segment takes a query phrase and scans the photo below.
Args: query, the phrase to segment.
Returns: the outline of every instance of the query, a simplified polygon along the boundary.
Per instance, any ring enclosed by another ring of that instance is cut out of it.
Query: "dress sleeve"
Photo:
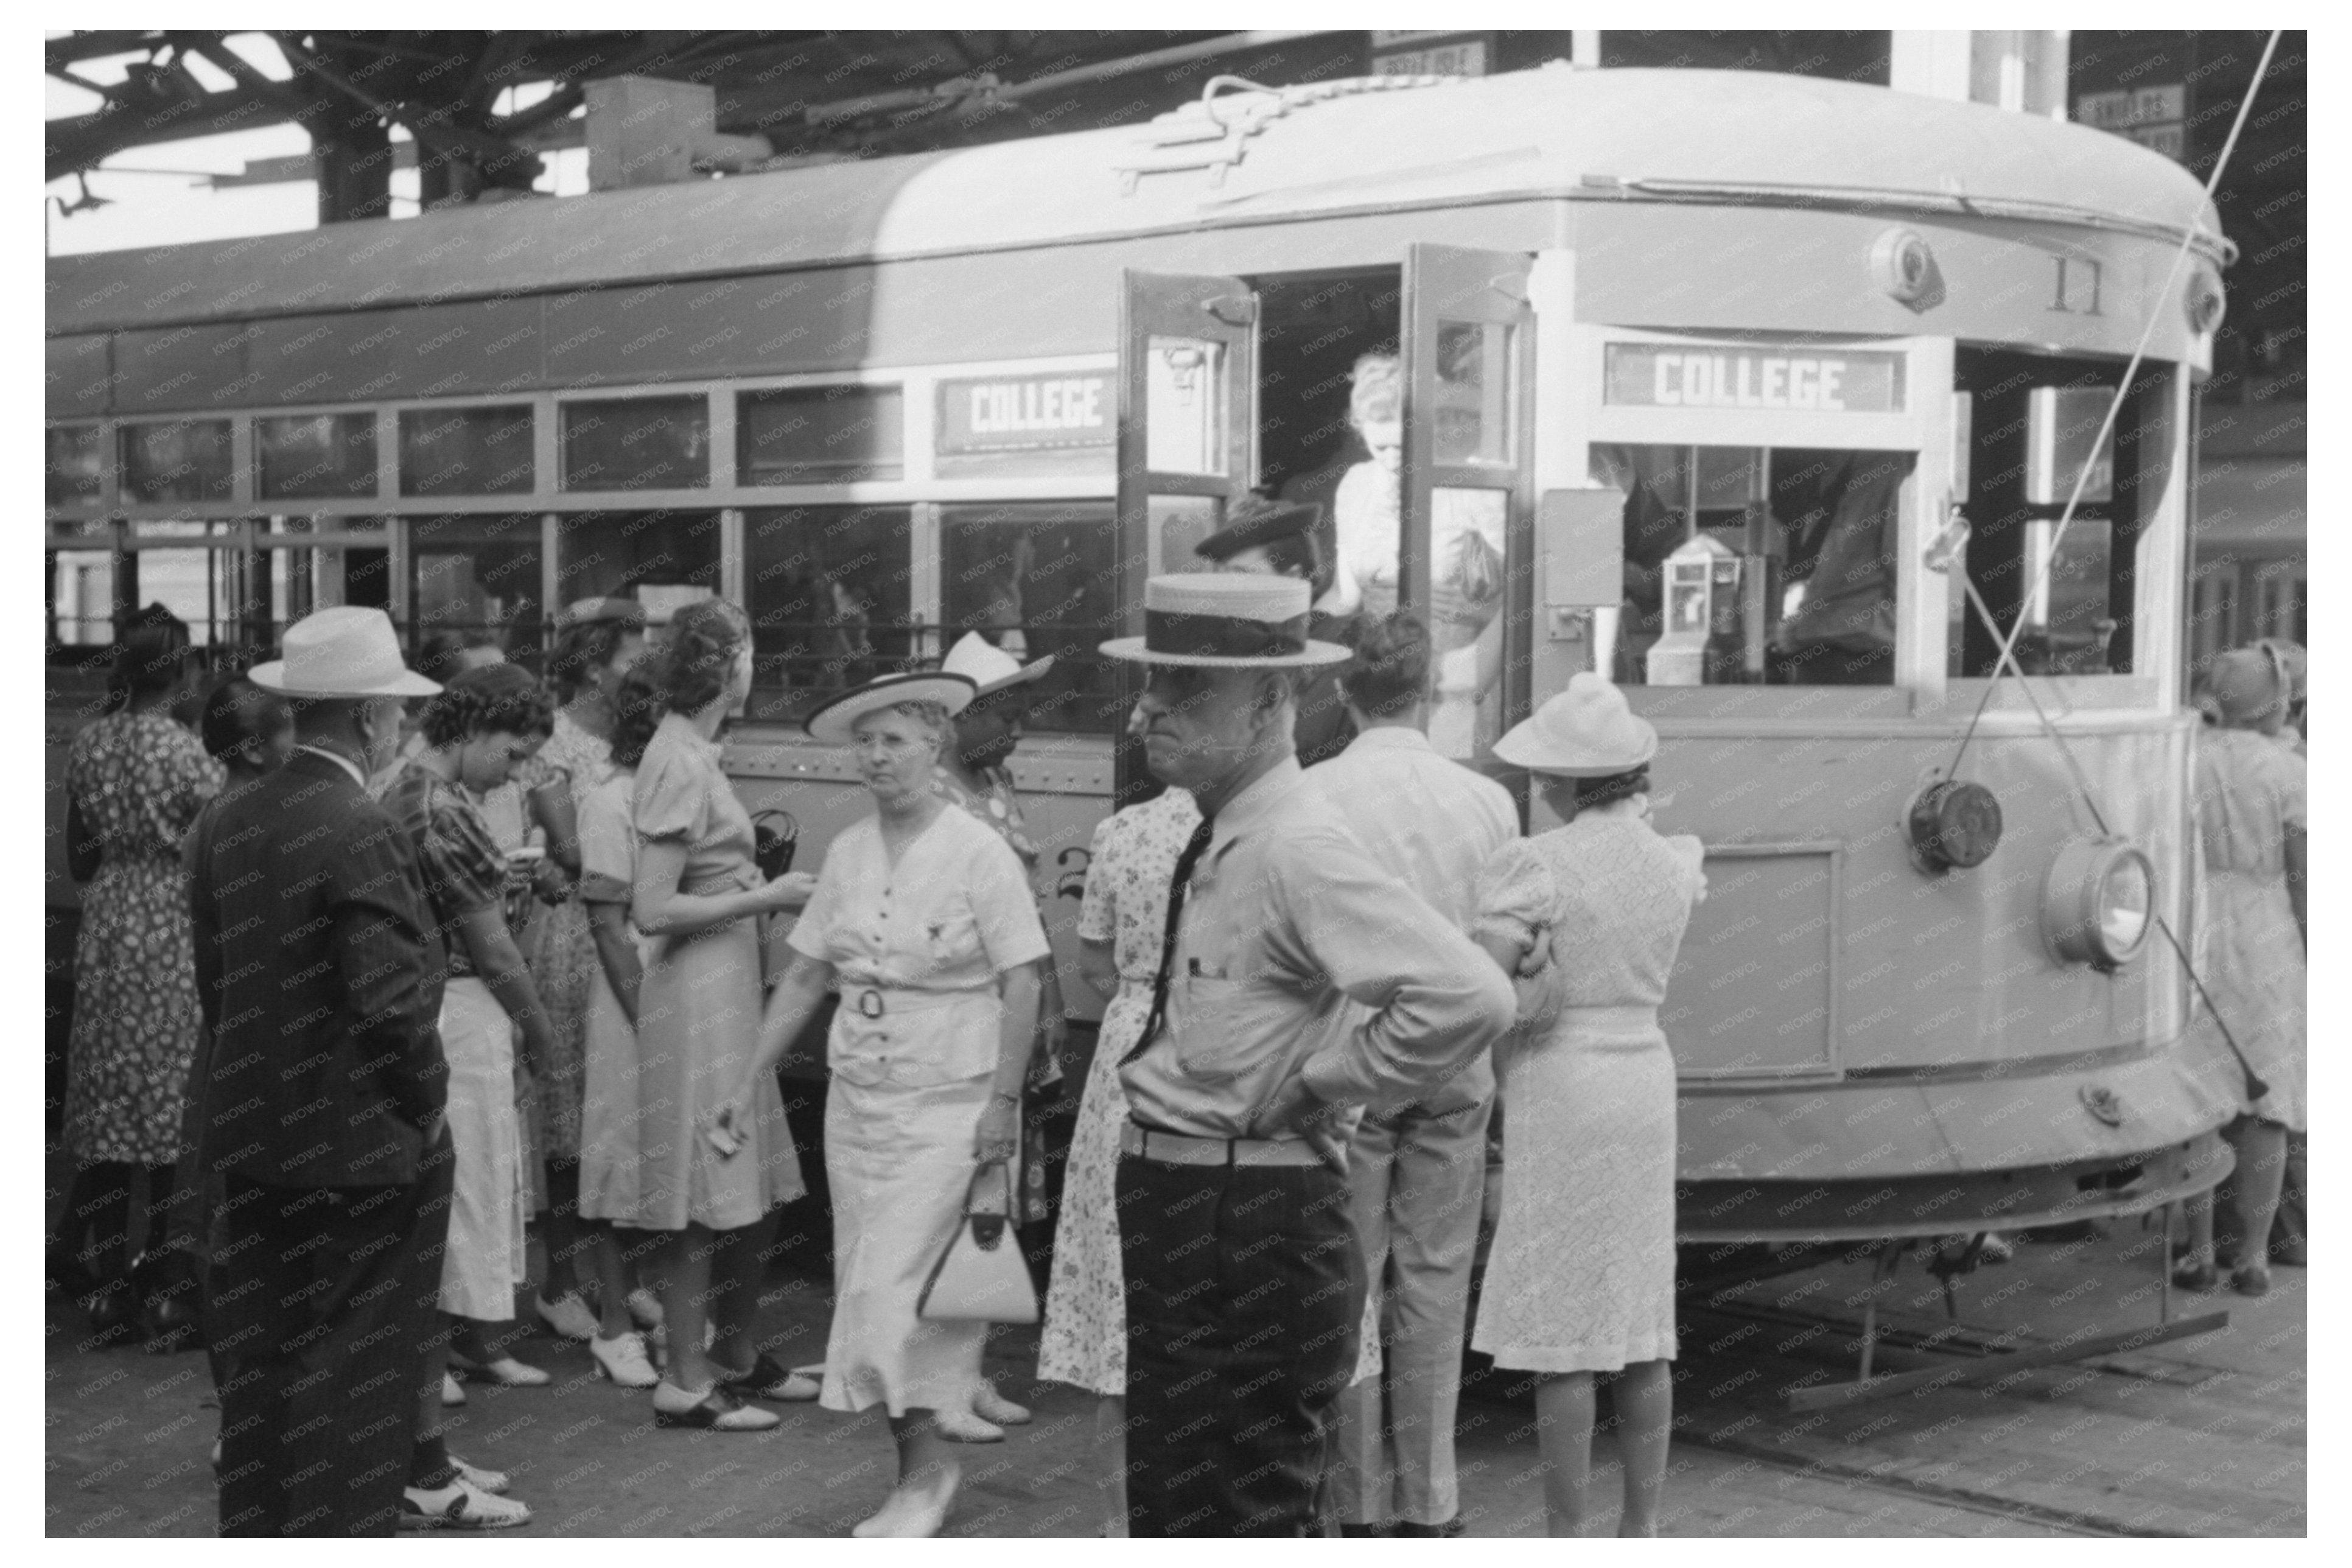
[[[1530,941],[1539,928],[1549,923],[1558,894],[1554,881],[1539,852],[1527,840],[1514,840],[1490,858],[1479,876],[1472,931],[1475,937],[1495,936],[1522,945]]]
[[[839,921],[846,857],[842,853],[842,836],[836,836],[820,869],[816,887],[785,940],[794,952],[815,961],[834,963],[832,942],[834,931]]]
[[[1017,855],[993,833],[975,849],[967,871],[967,889],[982,945],[992,971],[997,974],[1050,954],[1052,948],[1037,915],[1034,899]]]
[[[647,839],[683,838],[693,842],[705,835],[709,809],[710,782],[701,760],[677,749],[666,747],[662,755],[648,758],[648,764],[638,773],[633,798],[634,824],[638,833]]]
[[[613,790],[600,787],[590,795],[582,805],[578,827],[582,868],[579,894],[583,902],[628,904],[631,900],[635,870],[631,827],[621,799]]]
[[[420,867],[435,907],[445,920],[502,903],[505,880],[504,860],[478,815],[441,800],[431,808],[427,826],[417,846]]]
[[[1087,873],[1076,931],[1080,940],[1099,943],[1109,943],[1116,938],[1116,909],[1112,884],[1118,873],[1118,843],[1123,836],[1116,815],[1103,818],[1096,826],[1090,843]]]
[[[2307,831],[2307,762],[2305,757],[2281,748],[2279,808],[2281,826]]]

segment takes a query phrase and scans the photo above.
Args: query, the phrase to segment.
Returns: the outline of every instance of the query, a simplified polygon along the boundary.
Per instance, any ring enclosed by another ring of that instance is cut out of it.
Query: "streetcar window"
[[[160,603],[189,626],[192,645],[206,647],[233,641],[243,552],[233,548],[242,525],[232,521],[165,521],[139,524],[137,547],[124,556],[125,602],[136,605]]]
[[[537,653],[541,641],[541,533],[538,514],[430,516],[411,519],[409,603],[413,636],[419,641],[437,631],[485,631],[497,637],[509,658],[520,659]]]
[[[800,484],[899,479],[903,473],[903,392],[898,387],[835,385],[747,392],[738,397],[739,482],[745,486]]]
[[[399,416],[399,484],[402,496],[529,493],[534,485],[533,413],[530,405],[404,410]]]
[[[47,503],[51,506],[90,505],[101,501],[105,456],[100,426],[95,425],[51,426],[47,432]]]
[[[1097,652],[1099,643],[1118,635],[1112,508],[1099,501],[1060,504],[949,506],[942,509],[940,580],[942,632],[948,644],[974,629],[1025,662],[1054,654],[1056,664],[1032,689],[1031,730],[1111,733],[1118,716],[1114,672]]]
[[[622,595],[641,599],[651,614],[718,593],[720,586],[719,516],[713,510],[652,510],[571,515],[559,521],[556,605],[569,605],[583,598]]]
[[[753,510],[744,515],[747,606],[753,626],[755,677],[748,717],[764,721],[796,722],[831,695],[883,673],[909,668],[919,651],[916,646],[911,588],[911,514],[906,507],[816,507]]]
[[[255,430],[258,471],[258,494],[265,499],[299,498],[362,498],[374,496],[377,489],[375,417],[372,412],[257,417]]]
[[[120,436],[126,499],[152,503],[226,500],[232,496],[233,451],[230,421],[224,419],[191,419],[122,426]]]
[[[113,641],[113,558],[110,550],[60,550],[49,552],[49,642],[63,647],[104,646]]]
[[[1592,447],[1592,476],[1623,492],[1624,597],[1613,656],[1614,678],[1623,684],[1890,684],[1893,678],[1899,492],[1916,460],[1910,452],[1603,444]]]
[[[708,398],[698,396],[597,400],[566,404],[562,409],[564,488],[574,490],[613,490],[708,488],[710,483]]]

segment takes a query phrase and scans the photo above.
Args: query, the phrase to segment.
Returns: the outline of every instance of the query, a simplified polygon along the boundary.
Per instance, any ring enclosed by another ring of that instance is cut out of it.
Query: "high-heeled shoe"
[[[2258,1298],[2268,1294],[2272,1287],[2268,1267],[2261,1265],[2246,1265],[2233,1270],[2231,1279],[2232,1288],[2236,1293],[2252,1298]]]
[[[985,1421],[1002,1426],[1027,1425],[1034,1418],[1031,1410],[1002,1395],[987,1379],[983,1378],[975,1388],[971,1406],[974,1414]]]
[[[2182,1262],[2176,1266],[2170,1279],[2175,1289],[2201,1293],[2215,1289],[2220,1275],[2211,1261]]]
[[[96,1336],[102,1343],[130,1335],[141,1307],[136,1289],[126,1276],[100,1282],[81,1302]]]

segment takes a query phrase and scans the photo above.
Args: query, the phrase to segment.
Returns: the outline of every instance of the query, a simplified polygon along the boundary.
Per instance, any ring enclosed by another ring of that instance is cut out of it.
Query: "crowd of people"
[[[406,659],[381,611],[330,608],[288,627],[281,657],[208,689],[195,733],[172,716],[195,680],[185,626],[152,609],[123,628],[107,712],[75,741],[68,770],[69,852],[86,893],[66,1120],[76,1175],[53,1268],[102,1333],[205,1349],[220,1396],[223,1534],[375,1534],[404,1527],[506,1528],[531,1518],[505,1477],[450,1453],[442,1424],[470,1382],[534,1386],[518,1314],[587,1346],[599,1376],[644,1394],[654,1425],[734,1434],[775,1428],[784,1402],[887,1415],[898,1480],[857,1535],[934,1535],[955,1506],[965,1448],[1031,1419],[982,1371],[987,1319],[933,1300],[944,1253],[983,1220],[1054,1222],[1036,1376],[1095,1394],[1105,1534],[1451,1536],[1463,1528],[1452,1436],[1465,1343],[1535,1381],[1549,1529],[1581,1535],[1612,1514],[1591,1486],[1597,1381],[1611,1384],[1622,1477],[1620,1533],[1656,1532],[1673,1405],[1675,1076],[1657,1011],[1704,878],[1698,840],[1657,833],[1648,809],[1656,734],[1606,679],[1580,674],[1493,747],[1532,776],[1557,827],[1528,837],[1510,794],[1431,744],[1432,634],[1409,612],[1314,617],[1313,506],[1252,501],[1199,549],[1219,570],[1149,579],[1142,635],[1103,645],[1141,684],[1128,726],[1161,791],[1096,828],[1077,927],[1080,973],[1105,1003],[1055,1211],[1046,1208],[1036,1103],[1064,1070],[1067,1027],[1011,756],[1040,661],[970,636],[937,668],[877,677],[819,706],[807,734],[846,750],[873,809],[831,839],[818,870],[767,875],[719,743],[751,688],[750,624],[722,600],[688,605],[657,629],[629,599],[586,600],[563,613],[542,680],[483,639],[441,638]],[[2214,664],[2195,799],[2211,907],[2203,983],[2264,1089],[2231,1125],[2236,1289],[2267,1289],[2266,1258],[2301,1263],[2303,777],[2300,652],[2269,646]],[[823,1156],[835,1237],[833,1316],[822,1365],[789,1368],[763,1347],[756,1308],[776,1215],[806,1190],[776,1070],[832,996]],[[2212,1205],[2192,1208],[2182,1283],[2216,1282]],[[1486,1191],[1491,1130],[1509,1110],[1499,1212]],[[287,1440],[332,1420],[351,1439],[322,1456]],[[146,1246],[131,1257],[132,1189],[144,1184]],[[796,916],[772,973],[762,922]],[[1471,1277],[1483,1224],[1493,1233],[1474,1314]],[[1303,769],[1298,731],[1311,715],[1323,756]]]

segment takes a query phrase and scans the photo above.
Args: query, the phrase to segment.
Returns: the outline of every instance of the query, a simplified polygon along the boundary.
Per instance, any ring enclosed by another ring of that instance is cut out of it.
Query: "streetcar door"
[[[1531,390],[1534,337],[1528,287],[1531,256],[1416,244],[1407,252],[1402,341],[1404,378],[1398,577],[1400,603],[1425,619],[1433,639],[1429,736],[1440,753],[1465,761],[1488,753],[1507,726],[1530,710],[1528,674],[1533,506]]]
[[[1142,634],[1144,584],[1149,575],[1197,569],[1192,547],[1219,529],[1231,504],[1247,493],[1255,477],[1257,300],[1247,283],[1234,278],[1152,274],[1129,270],[1124,274],[1118,441],[1117,522],[1122,635]],[[1115,749],[1117,804],[1127,804],[1149,780],[1123,722],[1141,688],[1133,666],[1121,666]]]

